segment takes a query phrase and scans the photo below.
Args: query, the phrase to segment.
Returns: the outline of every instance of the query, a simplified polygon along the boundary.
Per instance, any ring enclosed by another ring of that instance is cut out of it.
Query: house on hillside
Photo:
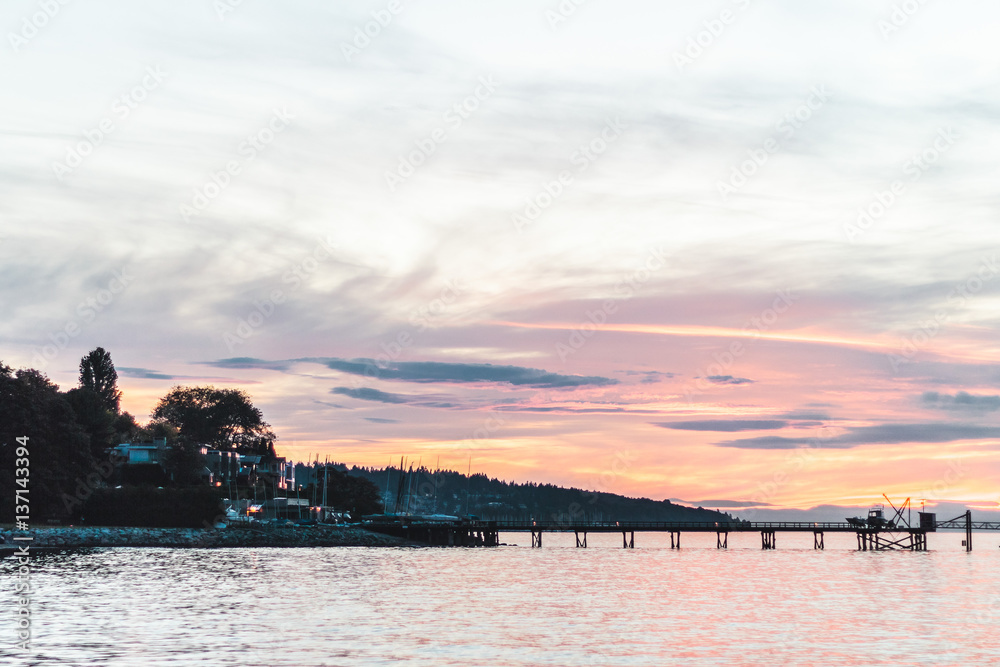
[[[232,450],[205,449],[206,466],[212,474],[212,483],[218,486],[228,486],[236,483],[241,467],[241,454]]]
[[[259,481],[270,487],[281,490],[295,489],[295,471],[293,466],[289,465],[286,457],[272,457],[257,455],[243,455],[240,460],[240,466],[238,477],[242,484],[252,485]]]
[[[123,465],[146,464],[162,464],[164,460],[167,449],[166,438],[159,438],[147,443],[122,443],[113,448],[117,458]]]
[[[121,484],[147,484],[159,486],[166,484],[169,480],[164,464],[168,448],[165,438],[155,439],[151,442],[129,443],[123,443],[111,448],[118,465],[118,477]]]

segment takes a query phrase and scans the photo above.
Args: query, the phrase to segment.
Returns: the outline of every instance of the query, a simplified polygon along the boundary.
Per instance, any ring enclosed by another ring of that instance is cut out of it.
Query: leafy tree
[[[0,362],[0,491],[0,517],[8,521],[13,519],[15,479],[17,437],[28,436],[30,501],[32,523],[49,518],[67,518],[70,509],[64,498],[88,494],[105,483],[107,469],[97,465],[92,456],[88,434],[77,422],[74,411],[56,385],[37,370],[20,370],[15,373],[7,366]]]
[[[100,398],[101,403],[105,409],[117,415],[120,410],[121,391],[117,387],[118,376],[109,353],[101,347],[97,347],[81,359],[79,368],[80,372],[79,379],[80,387],[95,392]]]
[[[113,424],[114,434],[114,444],[119,444],[138,440],[141,436],[142,432],[142,428],[131,414],[127,412],[123,412],[116,417]]]
[[[167,445],[172,445],[176,443],[180,437],[179,430],[175,425],[162,420],[152,420],[144,426],[139,427],[135,440],[145,442],[150,442],[161,439],[165,440]]]
[[[99,394],[89,388],[74,388],[64,395],[66,400],[75,413],[77,422],[87,433],[90,439],[90,450],[92,455],[96,460],[104,457],[107,450],[114,445],[116,415],[105,407],[105,402]]]
[[[191,442],[221,449],[234,449],[242,453],[269,455],[273,456],[276,437],[259,409],[254,407],[248,393],[235,389],[220,389],[212,386],[202,387],[178,387],[173,388],[158,404],[153,413],[154,423],[168,424],[178,428],[180,436]]]
[[[206,468],[205,458],[201,455],[199,446],[186,438],[181,437],[166,451],[163,465],[175,486],[196,486],[203,483],[202,474]]]

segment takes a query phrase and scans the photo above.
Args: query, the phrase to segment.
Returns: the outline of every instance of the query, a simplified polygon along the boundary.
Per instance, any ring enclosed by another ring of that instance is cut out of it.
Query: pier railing
[[[960,517],[946,521],[940,521],[936,523],[937,529],[957,529],[966,530],[966,521],[964,517]],[[1000,530],[1000,522],[988,522],[970,521],[971,530]]]
[[[532,532],[536,531],[557,532],[678,532],[745,532],[772,531],[813,532],[817,531],[842,532],[854,532],[867,529],[847,522],[808,522],[772,521],[762,522],[740,521],[718,522],[660,522],[638,521],[603,522],[577,521],[496,521],[489,524],[504,532]],[[912,530],[908,528],[899,528],[900,531]],[[878,530],[887,531],[887,527],[882,527]]]
[[[932,515],[922,514],[919,526],[895,525],[891,522],[869,522],[859,519],[841,522],[759,521],[732,520],[715,522],[655,521],[591,521],[483,520],[471,517],[446,521],[422,516],[397,516],[365,522],[370,529],[430,544],[457,546],[499,546],[501,532],[518,532],[531,533],[533,547],[541,547],[544,532],[575,532],[577,547],[587,547],[587,533],[622,533],[623,548],[634,548],[636,532],[670,532],[670,548],[679,550],[682,532],[716,532],[718,549],[727,549],[729,532],[761,532],[762,549],[775,549],[777,532],[813,532],[815,549],[825,549],[824,534],[828,532],[856,533],[859,550],[905,549],[927,551],[927,534],[940,529],[966,530],[966,539],[962,544],[971,552],[973,530],[1000,530],[1000,522],[973,522],[968,510],[964,515],[947,521],[936,521]]]

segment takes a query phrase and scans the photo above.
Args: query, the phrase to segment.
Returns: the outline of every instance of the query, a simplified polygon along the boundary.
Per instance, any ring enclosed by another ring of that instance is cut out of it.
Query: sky
[[[996,508],[1000,457],[1000,283],[995,156],[999,147],[996,30],[1000,7],[980,2],[732,0],[704,3],[639,0],[284,2],[253,0],[63,3],[19,0],[5,3],[0,33],[0,359],[15,367],[39,368],[66,390],[76,383],[79,358],[98,345],[112,352],[126,408],[142,422],[173,385],[209,385],[245,389],[277,432],[282,456],[379,466],[407,457],[424,465],[732,509],[867,505],[882,497]]]

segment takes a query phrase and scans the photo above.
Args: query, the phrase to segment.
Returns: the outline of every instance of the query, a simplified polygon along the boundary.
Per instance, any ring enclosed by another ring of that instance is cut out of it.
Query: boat
[[[846,522],[853,527],[862,528],[884,528],[891,529],[895,527],[894,521],[885,518],[884,505],[879,504],[874,506],[869,509],[867,518],[855,517],[847,517]]]

